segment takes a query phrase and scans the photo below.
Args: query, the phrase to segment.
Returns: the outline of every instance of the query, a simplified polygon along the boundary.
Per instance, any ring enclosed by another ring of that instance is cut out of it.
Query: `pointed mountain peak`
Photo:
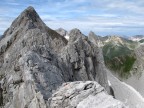
[[[26,10],[32,11],[36,11],[35,10],[32,6],[29,6],[29,8],[28,6]]]
[[[97,40],[101,37],[97,35],[92,31],[90,31],[88,37],[91,38],[95,38],[93,39]]]
[[[70,35],[78,35],[82,34],[80,30],[76,28],[72,29],[69,34]]]
[[[31,6],[28,7],[28,8],[24,10],[20,16],[23,18],[23,17],[27,17],[28,19],[34,21],[32,22],[37,22],[37,20],[41,18],[39,16],[33,7]]]
[[[24,10],[13,23],[16,23],[20,25],[22,24],[22,26],[25,26],[27,22],[28,24],[29,22],[29,28],[34,28],[34,25],[36,27],[37,26],[45,24],[43,22],[35,10],[32,6],[30,6]]]
[[[89,34],[89,36],[96,36],[96,34],[92,31],[90,31]]]
[[[103,45],[103,39],[104,41],[103,37],[100,36],[95,34],[94,32],[90,31],[88,37],[89,40],[93,43],[99,47],[102,47]]]
[[[21,29],[25,31],[26,31],[30,29],[38,28],[44,31],[46,27],[46,26],[39,16],[35,10],[32,6],[30,6],[24,10],[12,23],[10,27],[4,34],[5,35],[9,35],[13,33],[13,32],[19,30],[17,29]]]
[[[81,31],[79,29],[75,28],[73,29],[69,32],[70,39],[69,37],[69,42],[72,42],[80,38],[86,37],[81,33]]]

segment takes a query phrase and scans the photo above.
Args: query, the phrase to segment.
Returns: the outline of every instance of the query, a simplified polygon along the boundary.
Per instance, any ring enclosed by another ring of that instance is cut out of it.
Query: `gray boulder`
[[[103,87],[98,84],[97,82],[91,81],[81,82],[83,81],[78,81],[76,82],[72,82],[64,83],[52,96],[49,100],[49,107],[52,108],[126,108],[126,106],[121,102],[115,99],[111,96],[107,94]]]

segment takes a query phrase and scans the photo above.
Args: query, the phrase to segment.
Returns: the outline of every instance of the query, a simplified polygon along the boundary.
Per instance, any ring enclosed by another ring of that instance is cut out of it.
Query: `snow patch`
[[[121,83],[123,84],[133,91],[144,103],[144,99],[142,95],[135,89],[131,86],[123,82]]]
[[[68,41],[69,39],[69,35],[66,35],[65,37]]]
[[[111,86],[111,83],[108,79],[108,85]]]

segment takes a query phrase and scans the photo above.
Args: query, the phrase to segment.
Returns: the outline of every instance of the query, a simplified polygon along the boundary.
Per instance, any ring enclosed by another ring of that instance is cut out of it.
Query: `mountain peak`
[[[46,26],[39,16],[38,14],[32,6],[30,6],[24,10],[12,23],[10,27],[4,34],[5,35],[9,35],[13,33],[13,32],[18,30],[21,29],[25,31],[28,31],[26,30],[37,28],[41,30],[45,31],[45,28]]]
[[[89,34],[89,36],[96,36],[96,34],[92,31],[90,31]]]
[[[82,34],[80,30],[76,28],[75,28],[71,30],[69,34],[70,36],[74,36],[81,35]]]
[[[30,6],[24,10],[16,19],[12,24],[13,27],[20,26],[25,27],[26,25],[28,29],[30,29],[38,27],[43,25],[44,23],[43,22],[35,10],[32,6]]]
[[[29,6],[29,8],[28,6],[26,10],[35,10],[32,6]]]
[[[75,28],[73,29],[69,32],[70,40],[69,38],[70,43],[72,40],[72,42],[78,39],[78,38],[82,38],[84,36],[79,29]]]
[[[29,20],[31,20],[33,22],[37,22],[39,18],[40,20],[40,17],[39,16],[33,7],[31,6],[30,6],[24,10],[19,17],[23,19],[26,18]]]

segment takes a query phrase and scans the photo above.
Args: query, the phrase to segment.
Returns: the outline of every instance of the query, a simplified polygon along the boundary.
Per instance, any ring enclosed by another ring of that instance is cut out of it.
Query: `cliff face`
[[[44,108],[49,107],[47,103],[52,94],[62,83],[72,81],[78,81],[83,80],[81,81],[91,80],[96,81],[100,84],[109,92],[109,87],[107,82],[107,78],[104,65],[102,56],[101,51],[98,47],[89,41],[87,37],[86,37],[77,29],[73,29],[70,33],[70,38],[69,42],[63,37],[51,29],[46,26],[42,21],[36,12],[32,7],[28,7],[24,12],[22,12],[20,16],[14,21],[9,29],[5,32],[3,37],[0,42],[0,81],[1,85],[0,94],[1,94],[0,99],[1,100],[0,104],[6,108]]]
[[[88,41],[90,40],[79,31],[81,30],[76,29],[72,29],[69,34],[70,38],[69,37],[68,45],[65,47],[63,49],[61,54],[64,62],[68,65],[69,73],[72,73],[72,79],[81,81],[82,80],[94,80],[101,84],[102,86],[106,88],[109,93],[109,89],[107,81],[107,77],[104,63],[102,53],[100,48],[99,48],[90,41]]]

